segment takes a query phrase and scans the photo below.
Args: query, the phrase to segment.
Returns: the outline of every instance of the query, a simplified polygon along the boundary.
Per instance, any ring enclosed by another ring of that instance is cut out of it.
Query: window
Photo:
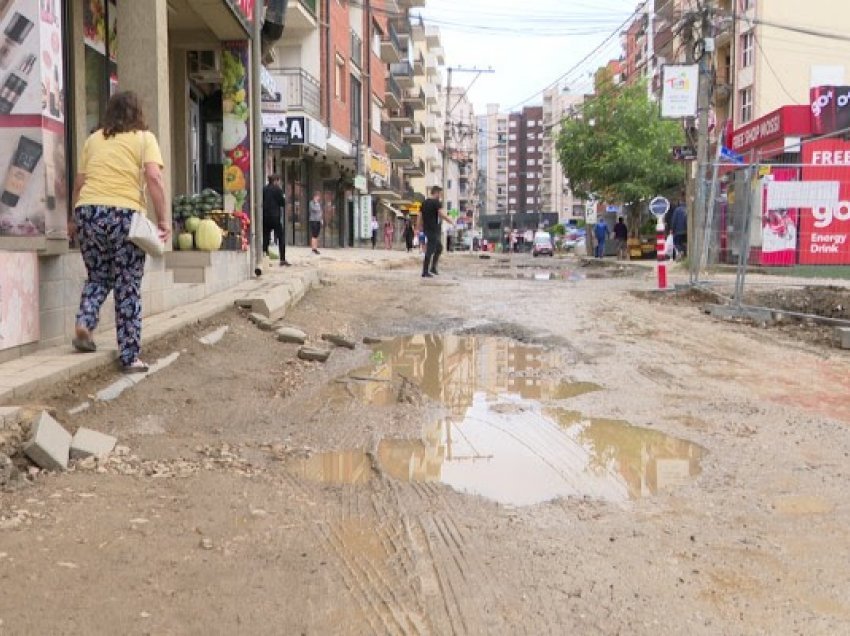
[[[509,178],[511,179],[515,179],[517,177],[517,173],[515,172],[510,172],[509,174]]]
[[[510,146],[509,149],[509,153],[514,154],[516,153],[517,149],[515,146]]]
[[[382,104],[377,100],[373,99],[371,106],[372,110],[371,115],[371,122],[372,130],[378,133],[382,132],[381,131],[381,120],[383,109]]]
[[[529,146],[527,150],[529,152],[527,153],[532,153],[536,152],[536,147],[534,146]]]
[[[452,187],[452,183],[451,179],[447,179],[446,185],[447,189],[451,189]],[[452,206],[450,204],[446,206],[450,210]]]
[[[508,137],[509,140],[514,141],[518,138],[517,137],[516,134],[510,134]]]
[[[509,191],[514,192],[517,190],[517,186],[515,185],[510,185],[509,187]]]
[[[753,101],[752,88],[750,87],[739,91],[740,114],[741,124],[747,123],[751,121],[753,116]]]
[[[372,47],[372,52],[378,57],[380,57],[381,49],[381,41],[383,38],[383,34],[380,29],[379,25],[373,21],[372,26],[373,26]]]
[[[533,197],[527,197],[526,199],[526,203],[529,204],[534,204],[535,200],[536,199],[532,196]]]
[[[754,0],[740,0],[741,10],[746,12],[747,11],[751,10],[754,6]]]
[[[335,95],[336,99],[343,101],[345,66],[344,58],[337,53],[336,58],[334,83],[335,89]]]
[[[509,202],[511,205],[515,205],[517,202],[516,198],[511,198],[510,197]]]
[[[526,190],[527,192],[531,192],[535,191],[536,187],[536,185],[534,184],[527,184],[526,186]]]
[[[509,122],[509,127],[512,128],[516,128],[517,126],[517,121],[513,120]]]
[[[527,134],[527,138],[530,139],[535,139],[536,137],[536,133],[534,132],[530,132]]]
[[[497,188],[497,192],[498,196],[501,196],[505,194],[503,186],[498,186]]]
[[[516,166],[517,164],[517,160],[515,159],[510,159],[509,161],[509,165],[512,166]]]
[[[536,165],[536,161],[533,159],[528,159],[527,164],[527,165],[532,166]]]
[[[752,31],[741,35],[741,67],[746,68],[753,65],[754,39],[754,34]]]

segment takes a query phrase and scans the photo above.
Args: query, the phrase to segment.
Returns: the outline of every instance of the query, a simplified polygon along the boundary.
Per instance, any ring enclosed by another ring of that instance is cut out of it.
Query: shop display
[[[0,202],[9,207],[16,207],[30,180],[32,175],[41,158],[43,150],[42,144],[25,136],[21,136],[6,176],[4,189],[0,198]]]
[[[249,242],[248,233],[249,222],[246,214],[239,212],[226,212],[223,208],[224,198],[213,189],[205,189],[199,194],[175,196],[172,202],[174,249],[183,251],[196,249],[206,251],[226,250],[237,251],[247,251]]]
[[[4,69],[8,67],[10,59],[18,47],[22,44],[33,28],[34,23],[19,13],[15,13],[12,19],[4,32],[5,38],[3,43],[0,47],[0,69]]]
[[[34,66],[37,59],[35,55],[29,54],[15,71],[10,73],[6,78],[0,91],[0,114],[5,115],[9,115],[24,92],[28,84],[27,78]]]

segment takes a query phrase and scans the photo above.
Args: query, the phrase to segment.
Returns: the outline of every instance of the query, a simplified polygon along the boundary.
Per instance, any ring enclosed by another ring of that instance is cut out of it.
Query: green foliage
[[[684,139],[683,131],[678,122],[660,119],[660,106],[649,99],[645,84],[639,84],[618,88],[607,88],[584,103],[581,119],[565,119],[558,141],[558,155],[572,189],[581,198],[593,197],[630,206],[645,200],[681,183],[683,176],[681,165],[673,161],[671,154],[672,146],[682,144]]]
[[[559,223],[551,227],[549,231],[552,235],[559,236],[563,236],[566,232],[564,225]]]

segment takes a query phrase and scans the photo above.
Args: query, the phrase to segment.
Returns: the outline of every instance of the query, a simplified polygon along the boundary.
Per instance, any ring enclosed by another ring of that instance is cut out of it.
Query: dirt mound
[[[850,289],[832,286],[808,286],[804,288],[763,291],[755,291],[747,295],[746,302],[750,304],[783,310],[815,315],[829,318],[844,319],[850,320]]]

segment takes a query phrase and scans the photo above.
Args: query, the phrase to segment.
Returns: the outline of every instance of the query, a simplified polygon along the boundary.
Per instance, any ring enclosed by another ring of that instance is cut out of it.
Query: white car
[[[537,232],[534,237],[532,249],[532,255],[535,257],[542,255],[554,256],[554,248],[550,234],[546,232]]]

